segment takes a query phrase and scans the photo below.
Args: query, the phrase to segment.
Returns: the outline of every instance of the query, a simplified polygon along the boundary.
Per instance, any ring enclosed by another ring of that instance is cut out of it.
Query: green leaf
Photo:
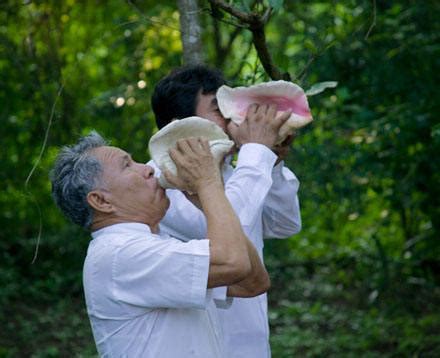
[[[251,12],[252,0],[241,0],[239,6],[240,10],[248,12]]]
[[[269,5],[276,11],[280,10],[283,6],[284,0],[269,0]]]
[[[305,92],[307,96],[313,96],[322,92],[328,88],[334,88],[337,86],[338,82],[334,81],[327,81],[323,82],[320,82],[313,85]]]
[[[316,54],[320,51],[319,50],[313,41],[309,39],[305,39],[304,43],[303,41],[303,46],[313,54]]]

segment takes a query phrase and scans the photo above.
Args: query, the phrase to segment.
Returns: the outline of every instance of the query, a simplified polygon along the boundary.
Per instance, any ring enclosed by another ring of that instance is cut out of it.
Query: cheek
[[[225,131],[226,131],[226,120],[222,117],[220,115],[216,115],[213,119],[212,121],[219,126]]]
[[[225,119],[216,111],[199,111],[195,114],[198,116],[206,119],[218,125],[219,126],[226,132],[226,119]]]

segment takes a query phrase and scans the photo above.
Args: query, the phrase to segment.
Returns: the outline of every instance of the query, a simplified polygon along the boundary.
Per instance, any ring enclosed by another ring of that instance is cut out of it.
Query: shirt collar
[[[149,226],[142,223],[138,223],[132,222],[130,223],[120,223],[111,225],[100,229],[91,233],[92,238],[95,239],[100,237],[104,235],[115,234],[137,233],[142,234],[151,234],[151,230]]]

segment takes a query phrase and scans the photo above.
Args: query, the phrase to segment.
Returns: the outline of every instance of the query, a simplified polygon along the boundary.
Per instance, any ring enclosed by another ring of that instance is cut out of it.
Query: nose
[[[145,165],[144,174],[147,179],[148,179],[154,176],[154,168],[148,165]]]

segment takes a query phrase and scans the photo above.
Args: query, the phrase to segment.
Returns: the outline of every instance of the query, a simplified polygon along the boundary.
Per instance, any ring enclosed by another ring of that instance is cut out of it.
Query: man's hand
[[[273,149],[275,143],[279,132],[280,127],[284,124],[291,115],[291,111],[283,112],[281,115],[277,116],[277,105],[264,105],[252,104],[248,109],[245,121],[238,125],[232,122],[228,124],[227,129],[231,138],[233,139],[237,147],[247,143],[257,143],[265,145],[271,149]]]
[[[219,167],[215,162],[210,150],[209,142],[202,138],[188,138],[177,141],[176,148],[170,150],[169,154],[176,166],[177,170],[178,176],[174,176],[168,171],[164,171],[165,179],[180,190],[189,192],[191,194],[198,193],[203,186],[216,185],[222,185],[222,182]]]

